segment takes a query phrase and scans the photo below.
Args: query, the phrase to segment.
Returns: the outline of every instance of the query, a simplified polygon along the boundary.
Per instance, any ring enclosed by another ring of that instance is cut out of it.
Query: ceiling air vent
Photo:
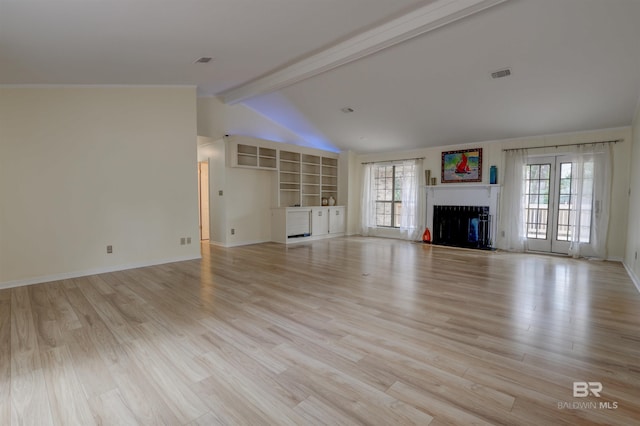
[[[209,63],[212,59],[212,57],[201,57],[194,61],[194,63],[200,63],[204,64]]]
[[[511,70],[510,68],[507,68],[499,70],[491,73],[492,78],[495,79],[506,77],[511,75]]]

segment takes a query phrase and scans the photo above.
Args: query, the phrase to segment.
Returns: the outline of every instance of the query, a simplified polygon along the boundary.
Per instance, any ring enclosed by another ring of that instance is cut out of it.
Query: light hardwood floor
[[[203,245],[203,260],[183,262],[0,291],[0,424],[66,425],[353,424],[392,425],[494,424],[527,425],[639,424],[640,414],[640,296],[620,264],[554,257],[451,249],[391,240],[355,237],[326,240],[289,247],[272,243],[227,249]],[[601,397],[573,398],[573,381],[602,382]]]

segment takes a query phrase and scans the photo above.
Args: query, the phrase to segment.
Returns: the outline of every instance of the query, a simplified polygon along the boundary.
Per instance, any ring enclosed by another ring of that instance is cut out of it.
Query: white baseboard
[[[86,276],[138,268],[152,266],[169,263],[200,259],[200,255],[195,256],[188,256],[144,262],[135,263],[111,266],[107,267],[90,269],[65,273],[41,276],[4,282],[0,282],[0,289],[5,289],[43,283],[75,278]]]
[[[335,234],[312,235],[305,237],[287,238],[286,242],[272,240],[271,242],[280,244],[293,245],[302,243],[311,242],[327,239],[342,237],[345,237],[344,233],[333,233]]]
[[[242,246],[248,245],[259,244],[263,243],[270,242],[270,240],[250,240],[252,241],[233,242],[235,243],[222,244],[224,243],[214,241],[210,241],[209,244],[220,247],[227,248]]]
[[[623,264],[629,276],[633,282],[637,290],[640,292],[640,279],[634,272],[626,263],[627,262],[623,262]]]
[[[227,246],[224,244],[220,242],[214,241],[209,241],[209,244],[214,246],[226,248]]]
[[[227,244],[226,247],[235,247],[249,245],[265,243],[271,241],[268,239],[266,240],[256,240],[246,241],[231,243]]]

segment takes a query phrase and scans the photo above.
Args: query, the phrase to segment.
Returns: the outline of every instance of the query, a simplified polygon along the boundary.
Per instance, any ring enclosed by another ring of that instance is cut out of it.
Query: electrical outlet
[[[235,230],[233,227],[231,230],[231,235],[235,235]]]
[[[106,249],[107,253],[107,254],[111,254],[113,253],[113,249],[112,245],[107,245]]]
[[[219,190],[218,192],[219,196],[223,196],[223,190]]]
[[[191,244],[191,237],[187,237],[187,242],[186,240],[187,244]]]
[[[183,237],[181,237],[180,240],[180,245],[185,245],[186,241],[187,240]]]

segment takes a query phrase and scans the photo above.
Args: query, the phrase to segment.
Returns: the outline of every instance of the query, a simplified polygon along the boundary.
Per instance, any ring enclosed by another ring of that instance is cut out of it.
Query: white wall
[[[271,241],[271,211],[273,195],[273,181],[276,177],[276,171],[257,170],[227,167],[225,194],[227,205],[227,245],[231,246]],[[235,234],[231,236],[230,229],[235,229]]]
[[[360,191],[359,180],[360,170],[357,166],[357,154],[352,151],[346,151],[339,154],[338,172],[339,176],[338,201],[338,205],[342,205],[347,206],[346,213],[345,234],[350,235],[359,234],[360,207],[359,207],[361,196]]]
[[[9,286],[182,259],[199,257],[196,150],[196,88],[182,87],[110,88],[0,88],[0,261],[0,286]],[[192,244],[180,246],[180,237],[192,237]],[[105,253],[108,244],[113,245],[113,254]]]
[[[630,195],[628,216],[627,241],[625,260],[625,265],[636,285],[640,292],[640,260],[637,259],[640,254],[640,168],[636,167],[632,167],[630,173]],[[639,107],[633,123],[632,138],[633,142],[632,149],[630,156],[630,164],[636,165],[640,164],[640,109]]]
[[[197,133],[199,137],[206,137],[215,140],[221,139],[227,132],[225,126],[226,110],[226,106],[216,98],[210,97],[197,97]]]
[[[478,147],[483,148],[483,183],[487,184],[489,180],[489,166],[494,165],[498,166],[498,183],[503,184],[504,161],[503,149],[519,147],[551,147],[532,151],[533,154],[558,153],[564,152],[561,145],[575,143],[608,140],[625,139],[623,143],[618,143],[613,146],[613,171],[612,202],[609,232],[607,243],[608,259],[622,260],[625,252],[627,235],[629,162],[632,140],[631,128],[608,129],[588,132],[581,132],[497,141],[489,141],[470,144],[413,150],[409,151],[361,155],[357,157],[356,167],[360,169],[357,179],[362,180],[361,162],[398,160],[406,158],[425,157],[424,168],[431,170],[432,176],[436,177],[440,186],[441,153],[445,151]],[[500,246],[501,242],[500,234],[502,230],[499,225],[496,245]],[[397,236],[397,232],[385,232],[384,236]],[[361,183],[357,186],[361,192]],[[555,149],[556,144],[561,147]],[[355,174],[351,178],[356,179]]]
[[[225,104],[215,97],[203,97],[197,99],[198,119],[198,135],[215,139],[221,139],[225,134],[250,136],[263,139],[305,146],[306,142],[296,134],[242,104],[230,105]]]

